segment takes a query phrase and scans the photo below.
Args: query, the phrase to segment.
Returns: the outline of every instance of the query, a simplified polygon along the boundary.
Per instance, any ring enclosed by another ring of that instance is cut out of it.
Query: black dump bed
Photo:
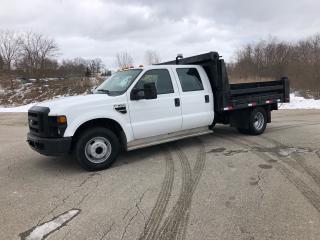
[[[162,63],[158,65],[173,65],[177,64],[192,65],[201,65],[205,70],[210,81],[215,100],[215,111],[222,113],[222,112],[262,105],[272,105],[273,109],[277,109],[277,103],[285,102],[289,102],[289,80],[285,77],[279,80],[274,81],[258,82],[234,84],[230,84],[228,78],[225,64],[223,59],[220,58],[218,52],[211,52],[186,58],[176,58],[176,60]]]

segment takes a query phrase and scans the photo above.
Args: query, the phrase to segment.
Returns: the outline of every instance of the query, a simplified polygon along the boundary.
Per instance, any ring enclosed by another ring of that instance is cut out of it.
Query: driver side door
[[[180,94],[177,85],[171,72],[167,69],[153,69],[145,72],[133,88],[134,89],[143,89],[144,84],[150,82],[154,82],[157,90],[157,99],[148,99],[130,100],[128,101],[131,124],[135,139],[145,138],[175,132],[181,130],[182,124],[182,116],[180,104]],[[143,92],[139,92],[139,94],[143,94]]]

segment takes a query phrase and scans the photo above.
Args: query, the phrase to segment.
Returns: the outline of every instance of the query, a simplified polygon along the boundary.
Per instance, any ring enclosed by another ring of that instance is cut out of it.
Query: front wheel
[[[78,162],[84,169],[91,171],[100,170],[105,169],[111,166],[116,159],[119,154],[120,150],[120,144],[118,139],[116,135],[110,130],[105,128],[98,127],[96,128],[88,129],[81,134],[78,139],[75,148],[75,155]]]

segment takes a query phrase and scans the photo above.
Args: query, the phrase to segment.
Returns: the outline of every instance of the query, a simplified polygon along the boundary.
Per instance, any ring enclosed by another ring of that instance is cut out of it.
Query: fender
[[[94,119],[103,118],[110,119],[116,121],[122,128],[126,136],[128,142],[132,141],[134,139],[130,121],[129,117],[128,116],[128,121],[124,121],[127,120],[121,115],[114,113],[110,112],[106,113],[105,111],[96,111],[92,112],[88,112],[79,116],[77,115],[75,118],[71,119],[70,124],[69,123],[69,117],[68,120],[68,126],[64,134],[64,137],[72,137],[78,128],[84,123]]]

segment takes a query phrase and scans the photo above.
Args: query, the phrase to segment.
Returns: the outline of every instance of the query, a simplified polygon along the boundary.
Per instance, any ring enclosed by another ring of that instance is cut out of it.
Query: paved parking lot
[[[113,167],[107,170],[98,172],[85,172],[69,157],[46,157],[38,154],[30,149],[25,141],[27,132],[26,114],[0,113],[0,239],[29,239],[43,236],[49,239],[212,239],[220,240],[225,239],[319,239],[320,233],[320,110],[282,110],[273,113],[273,121],[262,136],[247,136],[239,134],[233,129],[225,126],[218,125],[213,134],[134,151],[122,154]]]

